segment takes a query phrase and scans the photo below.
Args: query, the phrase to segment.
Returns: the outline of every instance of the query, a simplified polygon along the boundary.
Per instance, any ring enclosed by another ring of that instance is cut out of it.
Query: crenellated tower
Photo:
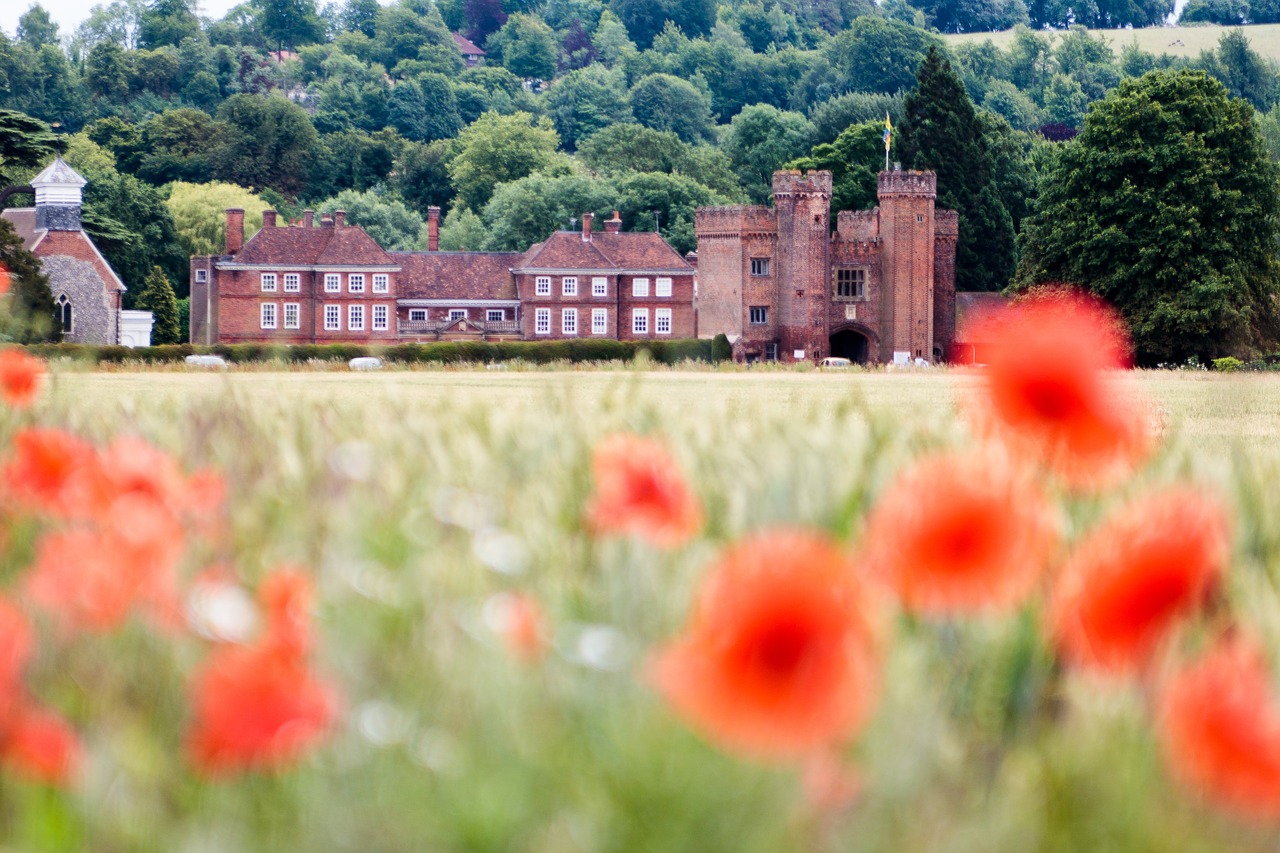
[[[878,186],[882,254],[881,323],[882,327],[880,360],[892,363],[896,354],[906,353],[908,359],[934,359],[934,305],[936,172],[893,169],[878,174]]]
[[[832,172],[815,170],[802,175],[798,170],[776,171],[773,177],[774,205],[777,217],[777,282],[780,348],[786,359],[802,351],[807,359],[820,358],[828,349],[827,306],[830,289],[830,208],[832,192]]]

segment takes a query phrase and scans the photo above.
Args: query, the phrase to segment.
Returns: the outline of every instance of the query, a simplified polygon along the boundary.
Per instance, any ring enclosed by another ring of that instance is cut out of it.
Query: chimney
[[[605,221],[605,233],[615,234],[620,232],[622,223],[620,218],[619,211],[615,210],[611,219]]]
[[[320,228],[332,228],[334,223],[330,214],[322,214],[320,221]]]
[[[242,248],[244,241],[244,210],[240,208],[226,209],[226,229],[225,254],[234,255]]]
[[[438,251],[439,239],[439,222],[441,209],[437,206],[430,206],[427,211],[428,215],[428,251]]]
[[[698,264],[698,256],[696,251],[690,251],[683,257],[688,264],[696,269]]]
[[[585,242],[591,242],[592,236],[592,226],[593,214],[589,212],[582,214],[582,240]]]
[[[263,211],[262,216],[262,228],[272,228],[276,227],[277,221],[277,211],[268,209]]]
[[[346,212],[342,210],[336,210],[333,214],[333,218],[334,226],[340,228],[345,225],[345,220]]]
[[[314,211],[310,209],[303,210],[302,226],[308,228],[314,227]]]

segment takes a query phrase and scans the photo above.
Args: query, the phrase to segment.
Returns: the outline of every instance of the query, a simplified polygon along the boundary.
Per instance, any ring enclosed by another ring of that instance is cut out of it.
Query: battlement
[[[732,205],[722,206],[698,207],[695,212],[695,232],[700,235],[721,233],[734,234],[745,232],[769,232],[776,231],[776,218],[774,210],[762,205]]]
[[[832,172],[825,170],[811,170],[804,174],[797,170],[780,170],[773,173],[772,189],[775,197],[803,194],[812,194],[825,195],[828,199],[832,193],[833,179]]]
[[[958,239],[958,212],[953,210],[935,210],[935,226],[934,230],[935,238],[945,238]]]
[[[837,215],[837,232],[839,239],[846,241],[861,242],[871,242],[879,239],[879,207],[870,210],[854,211],[840,211]]]
[[[878,196],[882,198],[887,195],[918,195],[936,198],[937,174],[931,171],[896,170],[892,171],[881,171],[878,175]]]

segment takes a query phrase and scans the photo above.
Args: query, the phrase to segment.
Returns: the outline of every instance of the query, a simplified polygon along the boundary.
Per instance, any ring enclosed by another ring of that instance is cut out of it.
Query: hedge
[[[312,360],[344,362],[356,357],[377,356],[391,363],[483,363],[508,361],[517,359],[539,364],[561,361],[580,363],[607,361],[632,361],[644,350],[655,363],[670,365],[686,360],[711,361],[713,348],[710,340],[689,339],[639,342],[608,340],[566,340],[546,341],[409,343],[380,347],[344,344],[309,344],[286,346],[253,343],[200,346],[188,344],[130,348],[66,343],[28,345],[28,352],[46,358],[64,358],[96,364],[120,363],[127,360],[148,363],[176,363],[193,354],[216,354],[233,363],[277,361],[300,363]]]

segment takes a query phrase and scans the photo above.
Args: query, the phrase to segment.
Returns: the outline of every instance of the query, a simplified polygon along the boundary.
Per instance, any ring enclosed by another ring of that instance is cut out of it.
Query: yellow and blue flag
[[[884,133],[884,142],[886,153],[890,148],[892,127],[891,126],[890,117],[888,113],[886,113],[886,117]]]

